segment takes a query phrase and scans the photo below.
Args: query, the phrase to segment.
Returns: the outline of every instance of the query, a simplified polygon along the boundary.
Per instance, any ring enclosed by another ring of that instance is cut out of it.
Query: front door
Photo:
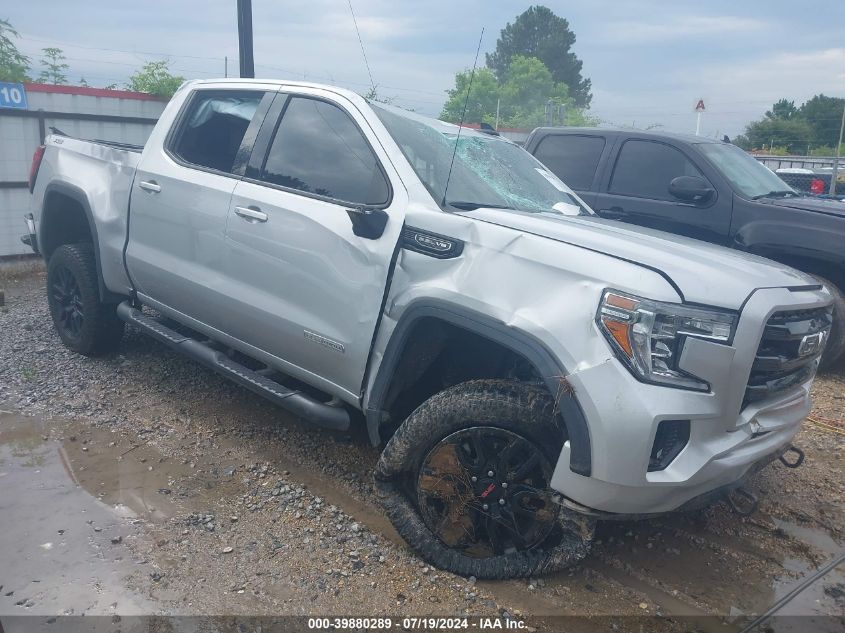
[[[690,158],[678,148],[663,142],[628,138],[620,147],[606,187],[595,197],[594,208],[599,215],[715,243],[724,243],[730,224],[732,208],[732,199],[716,195],[700,203],[685,202],[674,197],[669,191],[669,185],[674,178],[681,176],[696,176],[707,180],[706,176]]]
[[[314,90],[307,94],[279,95],[259,135],[247,175],[234,189],[227,224],[227,277],[231,280],[230,299],[236,314],[230,334],[282,360],[279,369],[347,400],[358,397],[404,217],[407,195],[362,113],[352,104],[330,93]],[[383,209],[389,215],[383,234],[374,238],[356,236],[348,210],[363,206]]]

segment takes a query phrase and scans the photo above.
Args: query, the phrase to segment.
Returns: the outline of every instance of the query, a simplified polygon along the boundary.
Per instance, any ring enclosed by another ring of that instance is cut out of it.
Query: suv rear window
[[[254,91],[229,91],[221,92],[199,91],[192,97],[187,109],[184,113],[176,136],[169,145],[170,152],[183,161],[198,166],[225,172],[231,172],[237,154],[249,125],[265,92]]]
[[[584,191],[591,188],[594,176],[606,143],[604,137],[582,135],[554,134],[545,137],[534,151],[535,157],[543,163],[566,184],[572,189]]]

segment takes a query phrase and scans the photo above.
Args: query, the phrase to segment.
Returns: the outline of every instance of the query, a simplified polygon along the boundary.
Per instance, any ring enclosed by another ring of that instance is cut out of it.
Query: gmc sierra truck
[[[608,130],[592,128],[537,128],[526,141],[525,148],[565,182],[601,216],[682,235],[760,255],[806,272],[828,287],[834,299],[834,325],[820,366],[831,367],[845,354],[845,203],[835,198],[808,195],[790,187],[781,178],[744,151],[729,143],[695,136],[625,130]],[[831,176],[819,188],[826,192]]]
[[[28,241],[48,262],[47,300],[58,335],[68,348],[89,356],[114,350],[129,324],[312,423],[337,431],[364,424],[374,445],[385,445],[374,475],[375,489],[398,532],[425,560],[459,574],[487,578],[531,575],[569,566],[588,553],[596,520],[656,514],[700,506],[741,485],[744,477],[776,458],[795,466],[802,453],[790,443],[810,409],[810,388],[831,325],[830,295],[817,281],[795,270],[748,254],[596,217],[586,203],[523,149],[505,140],[367,100],[344,89],[289,81],[221,80],[188,82],[175,94],[143,148],[51,135],[33,159]]]

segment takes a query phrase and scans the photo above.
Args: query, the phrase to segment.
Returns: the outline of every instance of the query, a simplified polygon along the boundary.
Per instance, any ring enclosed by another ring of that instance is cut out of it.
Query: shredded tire
[[[562,570],[582,560],[591,550],[595,521],[560,507],[556,528],[543,543],[531,549],[481,558],[471,557],[447,546],[428,528],[407,490],[407,482],[419,469],[425,455],[441,440],[456,431],[472,426],[498,427],[517,433],[534,442],[555,465],[566,437],[565,430],[556,422],[555,401],[542,386],[506,380],[480,380],[460,384],[435,395],[421,405],[406,419],[387,444],[378,462],[374,476],[376,492],[392,524],[416,553],[429,563],[459,575],[488,579],[501,579],[533,576]]]
[[[51,256],[48,263],[47,282],[48,303],[55,328],[65,346],[74,351],[86,356],[99,356],[115,350],[121,342],[124,331],[124,322],[116,315],[116,304],[104,303],[100,300],[98,277],[93,247],[90,243],[64,244],[57,248]],[[61,308],[54,296],[53,288],[61,268],[70,272],[78,285],[84,319],[82,328],[78,335],[72,335],[62,328],[59,315]]]

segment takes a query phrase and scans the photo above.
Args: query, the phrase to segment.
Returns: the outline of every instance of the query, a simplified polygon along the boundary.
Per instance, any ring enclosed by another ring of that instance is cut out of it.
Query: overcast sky
[[[842,0],[810,5],[793,0],[672,0],[549,0],[544,4],[566,19],[577,36],[575,51],[594,87],[592,113],[609,125],[661,126],[671,131],[694,131],[694,103],[703,97],[707,110],[701,123],[703,134],[736,134],[781,96],[800,102],[818,93],[845,97],[845,4]],[[82,76],[94,87],[115,83],[122,87],[129,75],[145,61],[168,58],[175,72],[189,78],[222,76],[228,54],[230,75],[237,73],[236,0],[146,0],[134,4],[112,0],[36,0],[6,4],[0,16],[9,18],[22,37],[17,44],[36,61],[43,46],[58,46],[66,52],[73,82]],[[529,6],[529,2],[480,0],[352,0],[372,73],[381,94],[425,114],[437,116],[457,70],[471,67],[480,31],[485,28],[482,53],[492,51],[501,28]],[[366,91],[369,81],[346,0],[253,0],[256,74],[260,77],[309,79]]]

